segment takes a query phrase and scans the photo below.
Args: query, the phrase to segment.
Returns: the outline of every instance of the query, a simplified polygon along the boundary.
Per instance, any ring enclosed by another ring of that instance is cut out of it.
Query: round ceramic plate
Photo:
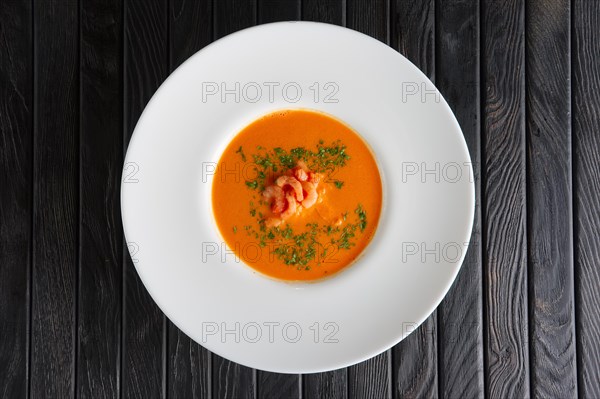
[[[122,215],[127,245],[140,278],[159,307],[187,335],[216,354],[250,367],[284,373],[305,373],[325,371],[355,364],[378,354],[396,344],[423,322],[441,301],[457,275],[468,245],[474,213],[474,186],[469,154],[458,123],[447,104],[430,81],[411,63],[385,44],[352,30],[325,24],[303,22],[261,25],[227,36],[197,53],[175,71],[158,90],[140,118],[127,151],[121,189]],[[371,146],[380,168],[384,193],[380,224],[369,247],[355,263],[333,277],[312,283],[286,283],[267,278],[237,259],[221,239],[212,214],[211,191],[214,168],[227,144],[242,128],[260,116],[279,109],[307,108],[329,113],[351,126]]]

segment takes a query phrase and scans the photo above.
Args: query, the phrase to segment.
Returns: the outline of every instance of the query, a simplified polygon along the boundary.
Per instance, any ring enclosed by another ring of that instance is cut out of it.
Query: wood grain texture
[[[393,397],[402,398],[438,398],[438,387],[437,328],[437,310],[427,320],[406,338],[392,349],[392,365]],[[435,73],[435,0],[398,0],[392,2],[391,13],[392,20],[391,45],[423,71],[430,79],[434,79]]]
[[[212,364],[212,398],[229,399],[237,399],[256,398],[256,370],[249,368],[223,358],[212,353],[213,366]]]
[[[255,398],[257,389],[257,371],[238,364],[213,354],[212,359],[212,398]],[[239,1],[229,0],[215,2],[214,16],[215,38],[219,38],[244,28],[252,26],[256,24],[256,0],[243,0]]]
[[[211,389],[211,354],[209,351],[193,341],[171,323],[169,329],[169,346],[168,350],[169,354],[168,397],[186,399],[210,397]]]
[[[301,398],[301,390],[300,386],[302,382],[302,377],[299,375],[274,373],[257,370],[257,397],[262,399],[263,398],[273,399],[282,398]]]
[[[80,241],[78,327],[77,396],[83,398],[117,398],[119,394],[121,323],[122,233],[119,203],[119,190],[123,152],[122,117],[123,110],[121,81],[122,71],[122,5],[120,0],[82,0],[80,7],[81,40],[80,49],[80,99],[81,105],[80,130]]]
[[[345,25],[346,21],[346,4],[345,0],[302,0],[302,19],[308,21],[313,21],[341,25]]]
[[[350,28],[366,34],[379,40],[387,44],[390,42],[390,32],[388,0],[347,0],[347,21],[346,26]]]
[[[598,66],[598,54],[600,54],[600,3],[583,0],[573,0],[573,113],[574,169],[574,222],[577,307],[576,319],[577,341],[578,391],[581,398],[595,398],[600,396],[600,270],[598,266],[600,257],[600,162],[600,113],[600,70]]]
[[[257,0],[257,6],[258,16],[257,21],[259,24],[279,21],[300,20],[302,11],[301,4],[301,0]]]
[[[31,263],[30,253],[31,241],[32,165],[33,161],[32,144],[33,101],[32,94],[32,18],[31,1],[0,2],[0,228],[0,399],[26,397],[27,391],[29,340],[29,275]]]
[[[380,355],[359,364],[349,367],[347,376],[348,394],[349,398],[387,398],[392,396],[392,374],[391,363],[392,351],[388,350]],[[368,0],[347,0],[347,27],[359,31],[388,44],[390,36],[388,0],[382,0],[372,1]]]
[[[470,152],[476,196],[476,205],[473,228],[468,250],[459,274],[452,287],[438,309],[439,337],[439,396],[450,398],[482,398],[484,394],[483,363],[482,294],[481,197],[481,186],[480,171],[481,167],[480,112],[480,74],[479,51],[480,40],[479,11],[478,3],[470,0],[438,1],[436,8],[436,64],[437,86],[453,110],[461,127]]]
[[[321,398],[328,399],[348,397],[348,371],[346,368],[323,373],[307,374],[302,377],[302,398]],[[346,19],[346,5],[345,1],[339,0],[329,0],[325,1],[311,0],[303,0],[303,19],[340,25],[345,25]]]
[[[391,30],[390,45],[416,65],[431,79],[435,80],[435,0],[391,0]]]
[[[483,216],[484,220],[485,304],[487,349],[486,370],[487,397],[529,397],[529,369],[527,291],[526,193],[525,188],[525,68],[524,45],[524,1],[512,0],[500,3],[495,1],[487,0],[482,3],[482,25],[484,65],[482,69],[485,88],[483,95],[484,119],[483,126],[484,148]]]
[[[199,50],[212,42],[213,34],[213,0],[170,0],[169,4],[170,52],[170,69],[173,70]]]
[[[312,374],[303,375],[303,388],[302,397],[309,399],[317,398],[320,399],[339,399],[348,398],[348,392],[347,369],[334,370],[334,371]]]
[[[214,25],[215,39],[217,39],[242,29],[255,25],[257,21],[257,7],[256,0],[221,0],[215,1],[214,14]]]
[[[35,23],[34,40],[35,73],[34,82],[34,150],[33,241],[31,355],[30,395],[34,397],[73,398],[75,390],[76,290],[78,255],[79,171],[79,73],[78,50],[79,46],[78,23],[78,5],[76,0],[38,2],[34,4],[34,19]]]
[[[391,350],[387,350],[377,356],[353,366],[348,367],[348,398],[379,398],[383,399],[392,397],[392,377],[391,373],[392,369],[392,358]]]
[[[437,345],[436,312],[407,337],[392,349],[392,397],[397,398],[438,398],[437,369]]]
[[[570,33],[570,9],[568,0],[545,1],[541,0],[527,1],[526,20],[527,138],[528,171],[527,212],[529,282],[531,397],[573,398],[577,396],[575,337],[571,184]]]
[[[211,353],[197,343],[192,340],[168,320],[168,391],[168,397],[186,399],[211,397]],[[213,34],[212,17],[212,1],[208,0],[195,1],[179,0],[174,0],[169,3],[170,55],[169,53],[171,71],[203,47],[211,42]]]
[[[166,318],[151,298],[141,281],[128,254],[126,252],[124,269],[123,298],[124,303],[123,316],[122,395],[125,397],[148,398],[166,397]],[[125,109],[124,113],[125,143],[129,142],[130,137],[141,113],[148,101],[168,74],[168,26],[167,0],[124,0],[124,28],[125,36],[124,53],[125,61],[124,85]],[[126,237],[131,241],[135,241],[135,237]],[[140,253],[145,249],[139,248]]]

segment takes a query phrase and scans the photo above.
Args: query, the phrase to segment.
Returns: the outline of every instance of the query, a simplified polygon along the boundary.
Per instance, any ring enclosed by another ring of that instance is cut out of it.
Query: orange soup
[[[228,247],[247,264],[259,272],[278,279],[291,281],[320,279],[334,274],[352,263],[368,245],[377,228],[382,206],[382,186],[379,171],[372,152],[363,140],[348,126],[332,117],[322,113],[308,110],[287,110],[269,114],[256,120],[236,135],[224,152],[216,168],[212,188],[213,213],[220,232]]]

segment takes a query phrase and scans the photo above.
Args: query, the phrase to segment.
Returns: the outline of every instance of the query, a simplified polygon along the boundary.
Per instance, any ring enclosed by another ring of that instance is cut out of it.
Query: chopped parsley
[[[245,183],[248,187],[252,189],[256,189],[258,187],[258,183],[255,179],[254,181],[246,181]]]
[[[355,211],[355,212],[358,216],[360,221],[359,225],[361,232],[366,228],[367,222],[367,218],[366,213],[363,208],[361,204],[360,203]]]
[[[240,146],[238,150],[237,149],[236,153],[239,153],[241,157],[243,162],[246,162],[247,159],[246,158],[245,154],[244,154],[242,146]]]

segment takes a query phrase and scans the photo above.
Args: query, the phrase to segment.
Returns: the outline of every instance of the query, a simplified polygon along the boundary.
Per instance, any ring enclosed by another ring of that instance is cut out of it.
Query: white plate
[[[393,346],[421,324],[440,302],[456,277],[466,251],[474,215],[474,187],[468,150],[456,119],[431,82],[411,63],[383,43],[351,30],[326,24],[303,22],[261,25],[227,36],[194,55],[171,75],[150,101],[137,125],[126,155],[121,196],[123,223],[128,246],[138,272],[150,294],[169,319],[193,339],[216,354],[250,367],[284,373],[312,373],[344,367],[370,358]],[[384,208],[375,238],[358,262],[333,278],[310,284],[288,284],[266,278],[241,262],[237,262],[223,244],[213,220],[210,199],[212,180],[211,171],[229,141],[241,128],[263,114],[282,108],[312,108],[332,114],[353,127],[371,146],[380,165],[384,188]]]

